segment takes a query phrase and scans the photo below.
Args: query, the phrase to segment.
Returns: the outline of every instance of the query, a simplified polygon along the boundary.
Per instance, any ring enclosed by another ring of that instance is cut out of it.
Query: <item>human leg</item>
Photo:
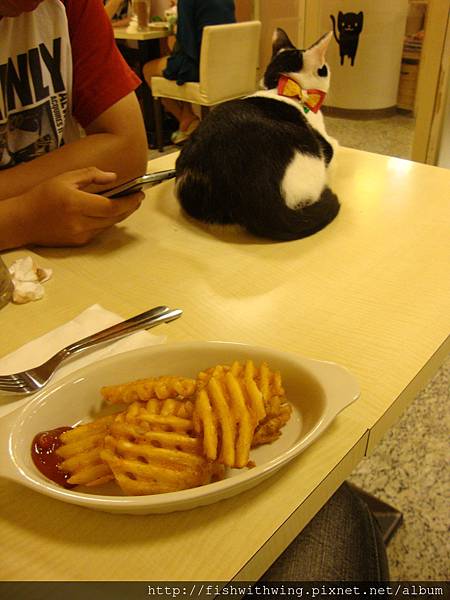
[[[386,552],[378,525],[364,501],[358,496],[349,484],[344,483],[329,500],[314,518],[263,575],[260,581],[388,581],[389,573]]]
[[[175,101],[168,99],[163,99],[164,108],[175,115],[179,123],[179,127],[178,131],[174,132],[171,137],[172,142],[177,145],[181,145],[186,141],[199,125],[200,121],[197,115],[193,112],[191,104],[186,102],[179,102],[176,108],[178,114],[173,113],[168,103],[169,101],[173,103]]]
[[[199,120],[197,116],[193,111],[190,103],[176,100],[169,98],[160,98],[165,110],[175,117],[179,124],[179,130],[172,135],[174,143],[180,143],[184,142],[199,124]],[[161,76],[167,65],[167,56],[152,60],[145,64],[143,68],[143,76],[151,90],[151,81],[153,76]]]
[[[154,76],[161,76],[167,65],[168,56],[163,56],[152,60],[147,62],[143,67],[142,71],[145,79],[151,89],[151,78]]]
[[[193,112],[191,104],[187,102],[179,101],[169,98],[161,98],[162,103],[166,111],[170,113],[178,120],[179,124],[179,129],[182,131],[187,131],[190,127],[192,123],[199,120],[196,114]]]
[[[181,102],[181,113],[179,122],[181,131],[187,131],[191,126],[195,121],[197,127],[199,120],[197,116],[193,111],[191,103],[185,102]]]

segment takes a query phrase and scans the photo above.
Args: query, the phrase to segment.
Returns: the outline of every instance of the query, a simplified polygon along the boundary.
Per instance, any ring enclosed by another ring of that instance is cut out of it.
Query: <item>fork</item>
[[[157,325],[162,322],[167,323],[181,316],[183,310],[177,309],[171,309],[166,306],[159,306],[96,333],[73,343],[62,349],[48,360],[39,366],[20,372],[9,375],[0,375],[0,393],[16,394],[28,394],[38,391],[48,383],[58,366],[64,361],[91,348],[96,345],[117,340],[129,335],[134,332],[141,329],[148,329]]]

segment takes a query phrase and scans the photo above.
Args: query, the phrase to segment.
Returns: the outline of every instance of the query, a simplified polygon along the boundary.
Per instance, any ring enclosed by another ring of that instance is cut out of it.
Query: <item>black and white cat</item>
[[[243,99],[226,102],[211,111],[184,146],[176,163],[176,193],[181,205],[189,215],[206,223],[226,225],[238,224],[257,236],[278,240],[290,240],[308,236],[320,230],[333,220],[339,211],[339,200],[327,185],[327,168],[333,156],[333,140],[326,135],[322,115],[318,109],[329,87],[329,70],[325,62],[325,55],[332,33],[328,33],[306,50],[296,49],[283,30],[277,29],[274,34],[271,61],[264,75],[265,89]]]

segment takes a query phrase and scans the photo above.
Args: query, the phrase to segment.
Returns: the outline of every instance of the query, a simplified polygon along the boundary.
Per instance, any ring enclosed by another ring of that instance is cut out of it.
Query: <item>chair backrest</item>
[[[254,92],[257,88],[257,71],[259,59],[261,22],[257,21],[250,21],[223,25],[207,26],[203,30],[200,60],[200,94],[205,97],[212,103],[242,96]]]

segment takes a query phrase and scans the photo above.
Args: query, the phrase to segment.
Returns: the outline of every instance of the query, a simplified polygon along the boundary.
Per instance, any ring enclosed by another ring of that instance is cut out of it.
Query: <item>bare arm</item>
[[[122,0],[108,0],[105,5],[104,7],[107,14],[110,19],[112,19],[114,15],[118,10],[122,3]]]
[[[24,163],[0,172],[0,201],[23,194],[44,181],[68,171],[93,166],[105,171],[117,172],[117,184],[145,173],[147,158],[147,144],[145,130],[139,104],[134,93],[130,93],[104,112],[86,128],[86,136],[27,163]],[[91,184],[89,190],[94,191],[108,186]]]
[[[110,186],[114,184],[115,174],[107,172],[91,167],[68,172],[49,179],[23,194],[0,201],[0,250],[32,244],[47,246],[78,246],[88,242],[105,230],[126,218],[138,208],[144,195],[140,192],[126,196],[118,200],[111,200],[99,195],[86,192],[86,188],[93,184]]]

